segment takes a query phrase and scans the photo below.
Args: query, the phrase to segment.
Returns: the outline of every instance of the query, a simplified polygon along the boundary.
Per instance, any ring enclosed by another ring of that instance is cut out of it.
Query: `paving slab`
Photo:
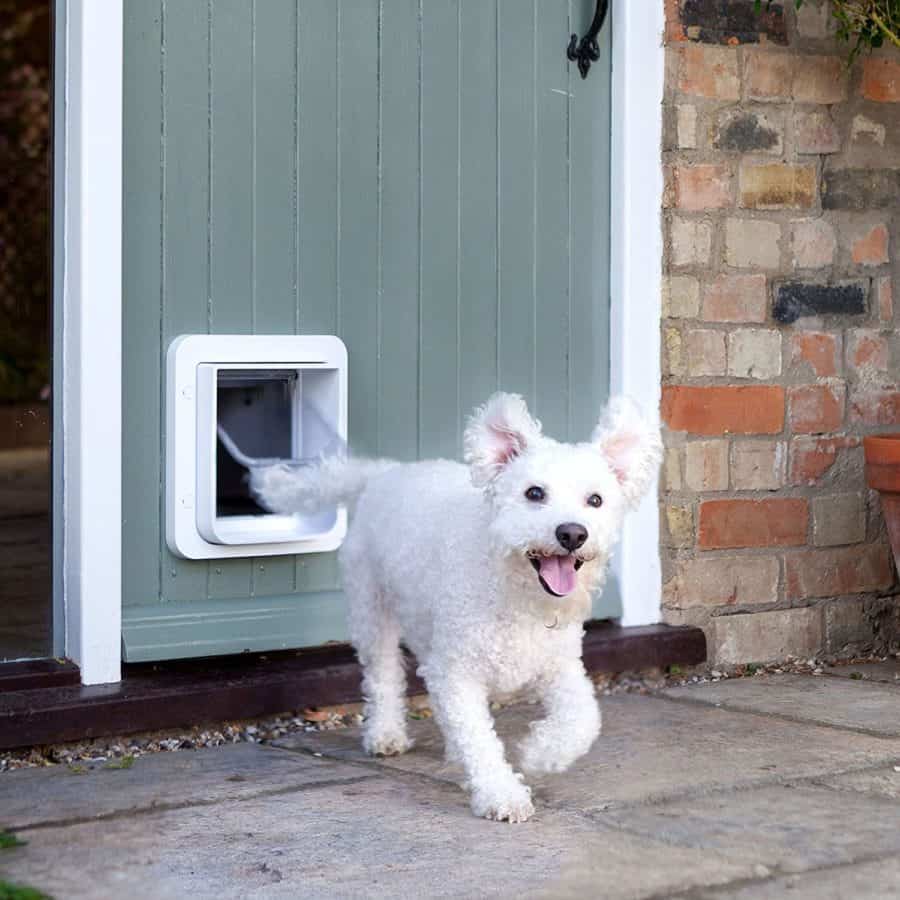
[[[900,742],[818,726],[728,711],[703,703],[678,703],[658,697],[630,695],[604,699],[604,731],[589,753],[566,773],[529,779],[538,802],[592,813],[689,794],[770,783],[781,779],[810,777],[872,767],[900,761]],[[410,722],[416,745],[409,754],[375,761],[362,754],[358,729],[304,734],[281,739],[278,745],[371,764],[454,782],[462,780],[461,770],[444,764],[442,740],[433,720]],[[529,722],[541,713],[538,706],[522,704],[503,709],[496,717],[497,729],[512,751],[518,738],[526,735]]]
[[[825,787],[784,784],[755,789],[680,800],[651,807],[634,808],[603,819],[636,836],[651,837],[669,845],[721,853],[733,860],[759,865],[784,873],[805,871],[900,853],[900,806],[881,795],[850,792],[839,794]]]
[[[784,674],[725,680],[666,689],[663,694],[671,698],[713,705],[724,709],[770,715],[800,722],[808,722],[888,737],[900,737],[900,686],[824,676]]]
[[[546,810],[521,826],[473,818],[461,794],[442,784],[404,775],[394,775],[342,786],[331,785],[296,793],[130,816],[108,822],[42,828],[24,832],[28,845],[2,854],[4,877],[42,889],[61,900],[89,900],[127,895],[131,900],[177,898],[403,898],[565,896],[570,883],[610,900],[666,895],[754,876],[752,867],[716,852],[667,845],[656,840],[608,830],[578,815]]]
[[[878,795],[896,801],[900,801],[900,765],[886,768],[852,773],[825,779],[821,782],[838,790],[846,790]],[[900,827],[900,809],[898,809],[898,827]]]
[[[900,684],[900,659],[894,658],[882,661],[854,664],[832,665],[824,667],[825,673],[831,676],[848,678],[852,680],[863,680],[881,682],[893,684]]]
[[[19,829],[36,825],[77,819],[84,820],[157,807],[238,799],[275,791],[298,790],[310,785],[326,782],[351,780],[376,776],[377,772],[359,767],[291,753],[254,744],[238,744],[220,747],[152,754],[136,758],[130,768],[109,768],[100,763],[79,773],[63,765],[42,769],[23,769],[0,775],[0,827]]]
[[[900,860],[887,858],[849,866],[839,866],[807,874],[782,876],[738,887],[733,886],[719,890],[703,891],[695,895],[696,900],[783,900],[787,897],[791,900],[848,900],[852,898],[864,898],[868,900],[896,900],[900,895]]]

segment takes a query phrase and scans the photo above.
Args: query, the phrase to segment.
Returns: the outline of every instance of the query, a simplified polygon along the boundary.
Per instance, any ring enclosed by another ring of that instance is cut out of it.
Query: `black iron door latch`
[[[597,4],[593,19],[588,30],[579,42],[576,34],[572,34],[567,50],[568,60],[577,62],[582,79],[586,78],[590,70],[592,63],[599,59],[600,53],[597,37],[607,16],[610,0],[597,0]]]

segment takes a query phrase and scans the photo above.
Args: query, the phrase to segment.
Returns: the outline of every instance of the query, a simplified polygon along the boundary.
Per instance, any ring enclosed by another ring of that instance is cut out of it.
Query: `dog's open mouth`
[[[573,555],[541,555],[530,553],[528,557],[531,564],[537,573],[541,586],[551,595],[557,597],[563,597],[573,592],[577,585],[577,572],[585,561]]]

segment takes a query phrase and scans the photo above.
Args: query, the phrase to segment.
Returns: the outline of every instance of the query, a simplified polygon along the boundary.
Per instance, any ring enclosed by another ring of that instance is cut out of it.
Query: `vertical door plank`
[[[209,324],[211,333],[252,333],[254,324],[253,288],[256,271],[254,235],[255,209],[253,194],[254,145],[253,141],[254,107],[255,3],[250,0],[215,0],[211,12],[211,190],[209,230],[210,284]],[[251,596],[251,560],[247,559],[221,559],[209,561],[209,597],[225,599]]]
[[[163,411],[159,385],[164,382],[161,349],[160,301],[162,292],[161,267],[162,173],[160,161],[162,113],[162,4],[148,0],[125,5],[124,41],[129,50],[128,63],[124,68],[124,171],[141,189],[124,191],[123,233],[123,340],[124,344],[123,391],[123,605],[158,603],[161,593],[161,558],[156,552],[165,521],[160,488],[162,475],[161,436]]]
[[[537,0],[499,0],[498,85],[499,145],[498,149],[499,203],[498,367],[500,388],[524,395],[530,404],[534,404],[534,277],[536,177],[534,154],[537,140],[535,103],[536,89],[535,49]]]
[[[568,262],[569,216],[568,208],[569,148],[568,143],[569,85],[568,63],[563,51],[568,40],[567,0],[538,0],[537,86],[538,133],[537,172],[537,248],[536,369],[536,411],[549,435],[564,440],[568,435],[568,387],[569,267]]]
[[[163,358],[172,339],[181,334],[207,332],[209,279],[208,249],[209,181],[208,156],[208,72],[209,66],[208,5],[194,0],[167,0],[164,5],[163,30],[164,52],[163,92],[163,268],[164,290],[162,318],[163,340],[161,351]],[[163,593],[167,599],[188,602],[203,599],[207,592],[207,562],[184,560],[171,555],[161,532],[161,552],[163,556]],[[160,389],[165,404],[165,382],[162,378]]]
[[[421,370],[419,405],[420,437],[419,455],[423,458],[458,455],[460,413],[458,379],[459,180],[459,0],[448,0],[440,3],[422,2],[421,113],[422,117],[421,208],[421,323],[420,346]]]
[[[256,51],[253,58],[254,156],[253,176],[255,207],[253,243],[255,255],[253,294],[255,332],[263,334],[293,334],[297,327],[295,302],[297,277],[296,218],[296,168],[297,0],[256,0]],[[291,556],[254,558],[252,589],[255,596],[274,596],[293,592],[295,585],[295,558]]]
[[[461,57],[465,62],[460,73],[460,347],[459,357],[460,413],[456,429],[461,430],[467,415],[496,389],[497,307],[497,207],[498,185],[497,158],[497,0],[461,0]]]
[[[379,352],[380,365],[378,454],[392,458],[415,459],[418,442],[419,312],[419,152],[419,0],[392,0],[383,4],[380,53],[379,105],[380,111],[379,136],[380,181],[379,186],[380,278],[380,319]]]

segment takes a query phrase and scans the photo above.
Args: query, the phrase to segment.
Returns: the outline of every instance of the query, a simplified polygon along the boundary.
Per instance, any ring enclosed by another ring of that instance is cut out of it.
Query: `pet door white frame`
[[[65,40],[56,55],[64,91],[57,91],[55,117],[60,126],[56,147],[63,174],[54,216],[63,218],[63,239],[55,251],[63,318],[62,365],[64,386],[63,535],[62,583],[66,654],[80,666],[84,684],[115,682],[121,677],[121,420],[122,344],[121,327],[123,0],[55,0],[57,13],[65,18]],[[660,221],[662,191],[661,148],[664,0],[627,1],[614,4],[610,14],[613,32],[612,107],[611,386],[614,393],[627,393],[647,411],[658,409],[661,386],[659,335],[662,243]],[[623,599],[623,625],[659,622],[661,597],[657,494],[653,488],[639,510],[628,519],[616,563]]]

